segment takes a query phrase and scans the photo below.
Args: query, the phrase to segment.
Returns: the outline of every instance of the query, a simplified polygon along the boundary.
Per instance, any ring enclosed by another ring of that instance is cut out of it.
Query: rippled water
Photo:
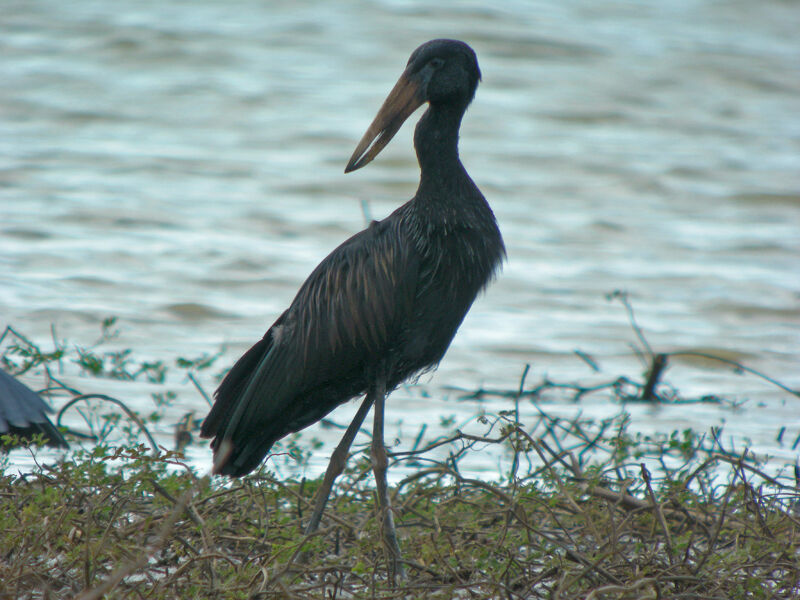
[[[418,175],[408,123],[373,165],[345,177],[342,167],[416,45],[433,37],[463,38],[477,50],[484,78],[462,128],[462,160],[495,209],[510,255],[503,275],[475,305],[438,372],[421,387],[398,390],[389,403],[389,418],[402,447],[410,446],[420,426],[454,414],[459,422],[478,410],[446,387],[513,387],[526,363],[531,363],[530,381],[606,381],[623,374],[638,378],[643,370],[630,348],[635,339],[622,306],[605,298],[613,289],[627,290],[649,343],[658,351],[690,350],[723,354],[798,389],[800,349],[800,14],[793,2],[551,2],[459,3],[459,8],[438,8],[416,1],[353,2],[55,2],[5,1],[0,32],[0,325],[10,324],[46,346],[53,323],[60,338],[87,345],[95,339],[103,316],[118,315],[122,336],[113,343],[143,359],[171,361],[227,347],[219,367],[232,363],[287,305],[305,276],[333,247],[364,225],[363,202],[377,219],[413,195]],[[724,424],[731,443],[794,461],[791,443],[800,433],[800,399],[720,364],[674,363],[665,377],[685,395],[716,393],[744,403],[738,411],[714,407],[631,407],[634,428],[644,432]],[[149,386],[84,379],[68,365],[64,377],[82,389],[117,393],[145,413],[153,409]],[[206,411],[205,403],[184,380],[166,386],[180,394],[174,417],[161,425],[165,435],[185,408]],[[597,401],[578,407],[556,403],[546,409],[562,414],[583,410],[600,418],[622,408]],[[474,455],[472,469],[492,471],[498,457]],[[603,370],[596,374],[573,351],[589,353]],[[316,429],[331,448],[338,433]],[[44,380],[34,372],[24,381],[39,388]],[[200,445],[191,452],[202,463],[209,455]],[[312,469],[326,462],[327,450],[314,457]],[[775,439],[781,425],[787,427],[783,444]],[[333,419],[347,420],[344,407]],[[496,400],[486,410],[506,407]]]

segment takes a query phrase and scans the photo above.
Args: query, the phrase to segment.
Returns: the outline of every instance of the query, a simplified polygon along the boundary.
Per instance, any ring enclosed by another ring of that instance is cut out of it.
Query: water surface
[[[792,2],[543,2],[509,1],[496,8],[470,1],[451,9],[414,1],[314,3],[240,2],[61,2],[6,1],[0,26],[0,320],[47,346],[52,324],[60,338],[88,346],[96,337],[102,317],[117,315],[121,335],[109,348],[133,348],[136,358],[169,362],[226,347],[218,368],[231,364],[284,309],[307,274],[335,245],[364,226],[363,204],[378,219],[414,194],[418,173],[410,139],[415,115],[370,168],[345,176],[342,168],[415,46],[433,37],[459,37],[474,46],[484,78],[462,128],[462,160],[495,209],[510,254],[503,275],[475,304],[437,373],[393,395],[387,414],[400,448],[409,447],[423,423],[433,437],[441,416],[466,421],[478,410],[501,411],[508,402],[463,403],[450,388],[514,387],[526,363],[532,364],[528,381],[606,381],[624,374],[638,379],[643,369],[631,348],[636,341],[622,306],[605,298],[611,290],[627,290],[646,339],[655,350],[720,353],[800,389],[800,42],[800,14]],[[798,457],[790,442],[800,435],[800,400],[762,381],[707,362],[675,361],[665,377],[685,396],[716,394],[742,403],[736,412],[719,406],[632,408],[634,429],[646,432],[724,425],[730,442],[791,462]],[[87,379],[67,363],[63,377],[81,390],[116,392],[141,412],[153,411],[152,386]],[[157,430],[164,441],[185,408],[204,414],[207,405],[188,382],[176,376],[166,384],[180,399]],[[623,410],[600,399],[581,406],[556,402],[547,409],[570,415],[580,409],[601,418]],[[312,459],[312,469],[321,468],[339,433],[315,428],[327,447]],[[500,458],[476,453],[469,468],[491,475]],[[574,351],[590,354],[602,371],[595,373]],[[40,372],[24,378],[34,388],[45,385]],[[191,455],[204,465],[209,453],[198,445]],[[344,423],[354,406],[332,415]]]

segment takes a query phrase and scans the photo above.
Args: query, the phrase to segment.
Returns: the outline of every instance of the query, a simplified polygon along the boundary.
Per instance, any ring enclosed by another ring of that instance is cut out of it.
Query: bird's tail
[[[246,475],[256,469],[269,451],[272,444],[268,442],[257,444],[252,442],[237,446],[230,438],[217,438],[212,444],[214,451],[214,460],[212,472],[215,474],[239,477]]]
[[[257,468],[266,455],[275,440],[251,432],[247,435],[236,434],[236,430],[241,428],[231,421],[242,403],[248,402],[246,391],[251,378],[272,348],[271,336],[267,335],[246,352],[232,368],[223,380],[215,393],[215,403],[202,425],[200,436],[206,438],[214,438],[211,443],[214,453],[213,473],[237,477],[245,475]]]

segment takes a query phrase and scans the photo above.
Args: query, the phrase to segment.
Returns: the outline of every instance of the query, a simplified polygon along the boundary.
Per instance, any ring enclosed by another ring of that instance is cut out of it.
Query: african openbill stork
[[[261,339],[238,360],[217,389],[215,403],[203,424],[201,436],[213,437],[214,473],[238,477],[255,470],[275,442],[318,421],[343,402],[366,393],[365,399],[330,461],[307,531],[316,530],[335,478],[342,472],[349,447],[370,408],[374,403],[372,461],[382,513],[383,534],[395,572],[403,573],[386,483],[387,456],[383,439],[384,397],[406,379],[438,365],[476,296],[497,273],[506,251],[491,208],[459,160],[458,135],[462,117],[473,98],[481,75],[474,50],[459,40],[436,39],[414,50],[404,71],[355,150],[344,172],[351,172],[371,162],[415,110],[427,101],[428,107],[415,128],[414,143],[422,175],[415,196],[388,216],[348,239],[323,260],[305,281],[288,309],[275,322]]]

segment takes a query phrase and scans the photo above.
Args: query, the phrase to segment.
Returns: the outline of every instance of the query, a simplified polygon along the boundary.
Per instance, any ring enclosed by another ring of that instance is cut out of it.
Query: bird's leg
[[[368,397],[374,396],[374,420],[371,456],[380,508],[380,516],[379,521],[382,525],[382,536],[384,544],[388,553],[389,575],[393,581],[396,575],[403,579],[405,575],[401,559],[401,555],[388,492],[387,477],[388,459],[384,441],[384,408],[386,392],[385,385],[385,378],[379,376],[368,392]]]
[[[307,535],[314,532],[318,527],[335,479],[343,472],[349,449],[373,402],[371,395],[367,394],[365,398],[339,444],[332,454],[322,483],[315,498],[315,508],[305,532]]]

